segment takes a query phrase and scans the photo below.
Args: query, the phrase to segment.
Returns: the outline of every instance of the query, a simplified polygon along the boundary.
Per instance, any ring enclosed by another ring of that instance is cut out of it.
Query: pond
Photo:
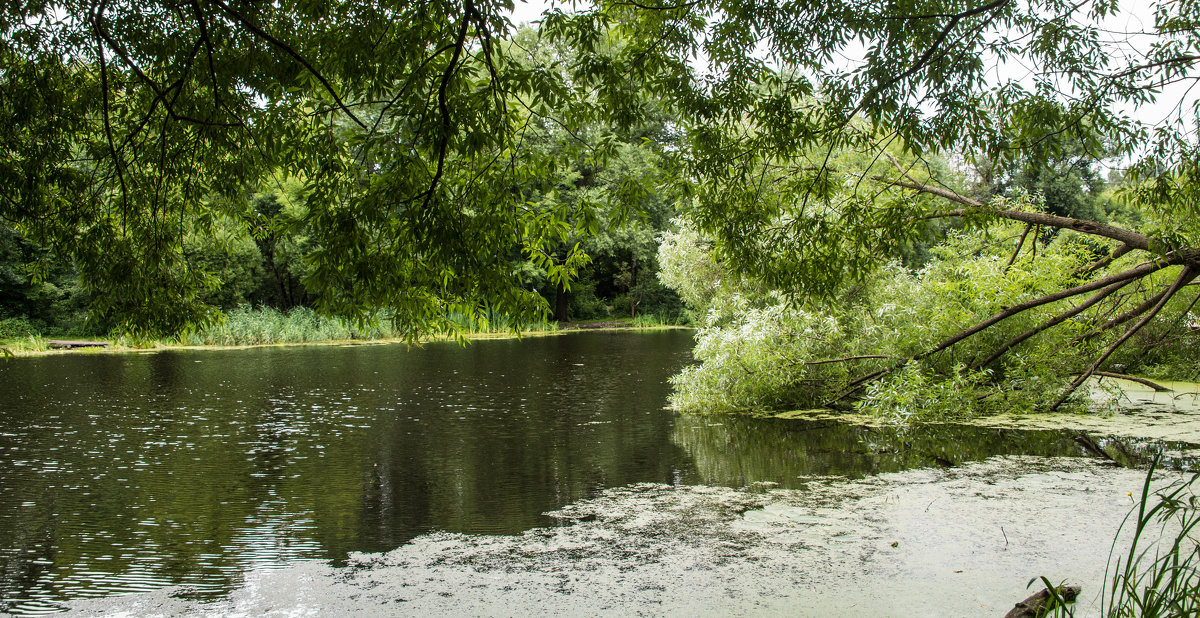
[[[557,336],[429,344],[417,349],[399,344],[160,352],[143,354],[77,354],[15,359],[0,364],[0,612],[33,613],[58,611],[67,600],[184,585],[194,598],[220,598],[241,584],[245,573],[315,559],[342,564],[352,552],[387,552],[433,531],[479,535],[512,535],[559,522],[545,514],[616,488],[642,483],[739,488],[764,481],[799,490],[813,476],[838,475],[856,478],[917,468],[954,465],[1002,454],[1084,457],[1089,450],[1069,433],[945,425],[901,430],[847,425],[828,420],[680,416],[664,408],[670,388],[666,380],[690,359],[691,331],[585,332]]]

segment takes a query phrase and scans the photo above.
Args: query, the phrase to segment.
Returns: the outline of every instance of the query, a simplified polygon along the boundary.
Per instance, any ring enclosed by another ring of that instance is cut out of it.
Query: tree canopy
[[[220,217],[251,218],[257,188],[297,179],[305,185],[306,282],[324,311],[360,318],[382,309],[412,332],[444,327],[447,311],[535,316],[548,308],[511,259],[515,251],[540,266],[551,280],[564,285],[588,260],[579,239],[595,233],[606,203],[544,200],[557,171],[583,159],[599,167],[639,143],[628,138],[657,125],[675,137],[641,144],[666,157],[662,173],[607,180],[625,193],[669,193],[720,267],[804,306],[837,300],[924,240],[940,220],[979,230],[1007,224],[1026,230],[1012,255],[1063,233],[1086,237],[1093,265],[959,328],[964,339],[1031,308],[1134,285],[1149,292],[1112,350],[1156,317],[1200,272],[1200,154],[1192,86],[1200,56],[1200,2],[1185,0],[1154,4],[1143,25],[1125,27],[1117,0],[926,0],[882,3],[697,0],[675,4],[604,0],[568,11],[550,6],[535,37],[515,37],[507,1],[406,1],[83,0],[5,5],[0,18],[0,215],[54,254],[75,259],[98,312],[118,316],[128,327],[170,333],[207,318],[203,292],[218,284],[213,272],[189,258],[189,245],[212,233]],[[1052,189],[1094,168],[1075,160],[1121,163],[1126,201],[1137,204],[1138,219],[1112,221],[1095,209],[1051,204]],[[1045,192],[1045,206],[970,196],[950,172],[972,165]],[[957,344],[949,338],[845,382],[851,389]],[[1099,350],[1093,371],[1112,353]]]

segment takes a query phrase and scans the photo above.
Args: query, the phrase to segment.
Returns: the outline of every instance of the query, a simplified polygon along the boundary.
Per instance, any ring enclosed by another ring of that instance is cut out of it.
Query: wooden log
[[[68,349],[88,347],[107,347],[110,342],[90,341],[53,340],[51,340],[46,342],[49,347],[57,349]]]
[[[1005,615],[1005,618],[1042,618],[1047,614],[1048,606],[1051,602],[1052,596],[1049,590],[1045,588],[1014,605],[1016,606]],[[1065,603],[1070,603],[1075,601],[1081,591],[1081,586],[1061,586],[1057,588],[1057,596]]]

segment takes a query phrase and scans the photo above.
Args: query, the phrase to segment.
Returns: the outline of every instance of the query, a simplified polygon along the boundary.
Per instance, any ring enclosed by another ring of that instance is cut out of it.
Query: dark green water
[[[386,552],[431,529],[480,534],[510,534],[552,523],[541,514],[609,487],[641,482],[731,485],[770,481],[794,488],[813,474],[861,475],[1012,453],[1083,456],[1084,450],[1066,434],[945,427],[897,431],[769,419],[681,417],[663,409],[669,390],[666,379],[690,358],[690,331],[598,333],[408,348],[402,345],[74,355],[15,359],[0,364],[0,612],[52,611],[65,599],[184,584],[197,597],[218,595],[237,585],[244,571],[309,558],[342,560],[349,551]]]

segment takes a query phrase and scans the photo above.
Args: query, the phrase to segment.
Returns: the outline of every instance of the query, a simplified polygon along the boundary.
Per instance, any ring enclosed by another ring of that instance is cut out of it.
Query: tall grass
[[[179,337],[175,343],[190,345],[234,346],[360,340],[381,340],[402,338],[404,333],[395,329],[387,319],[360,326],[342,319],[324,316],[309,308],[298,307],[285,312],[270,308],[260,309],[241,307],[227,313],[224,318],[209,326]],[[447,316],[452,327],[465,334],[512,331],[512,323],[502,314],[488,312],[483,320],[474,320],[468,315],[452,313]],[[521,328],[526,331],[554,329],[554,325],[542,323]]]
[[[475,319],[468,315],[460,312],[449,312],[447,318],[460,332],[471,334],[510,332],[516,330],[518,325],[510,319],[508,315],[487,308],[483,313],[480,319]],[[519,325],[519,330],[526,332],[536,332],[557,330],[557,324],[543,320],[535,323]]]
[[[1114,537],[1100,601],[1102,616],[1111,617],[1200,616],[1200,542],[1195,536],[1200,525],[1200,498],[1195,492],[1200,473],[1179,479],[1158,490],[1151,491],[1153,476],[1159,462],[1157,457],[1148,471],[1138,503],[1125,518]],[[1074,616],[1074,607],[1057,602],[1051,616]],[[1133,534],[1128,551],[1118,553],[1117,548],[1122,532],[1127,530]],[[1046,579],[1042,578],[1050,591],[1056,590]]]
[[[274,309],[254,309],[247,307],[240,307],[229,312],[221,319],[209,326],[183,335],[178,338],[178,343],[186,345],[205,345],[228,346],[316,342],[323,341],[384,339],[395,335],[392,331],[383,326],[358,327],[344,320],[322,316],[309,308],[298,307],[285,312]]]

